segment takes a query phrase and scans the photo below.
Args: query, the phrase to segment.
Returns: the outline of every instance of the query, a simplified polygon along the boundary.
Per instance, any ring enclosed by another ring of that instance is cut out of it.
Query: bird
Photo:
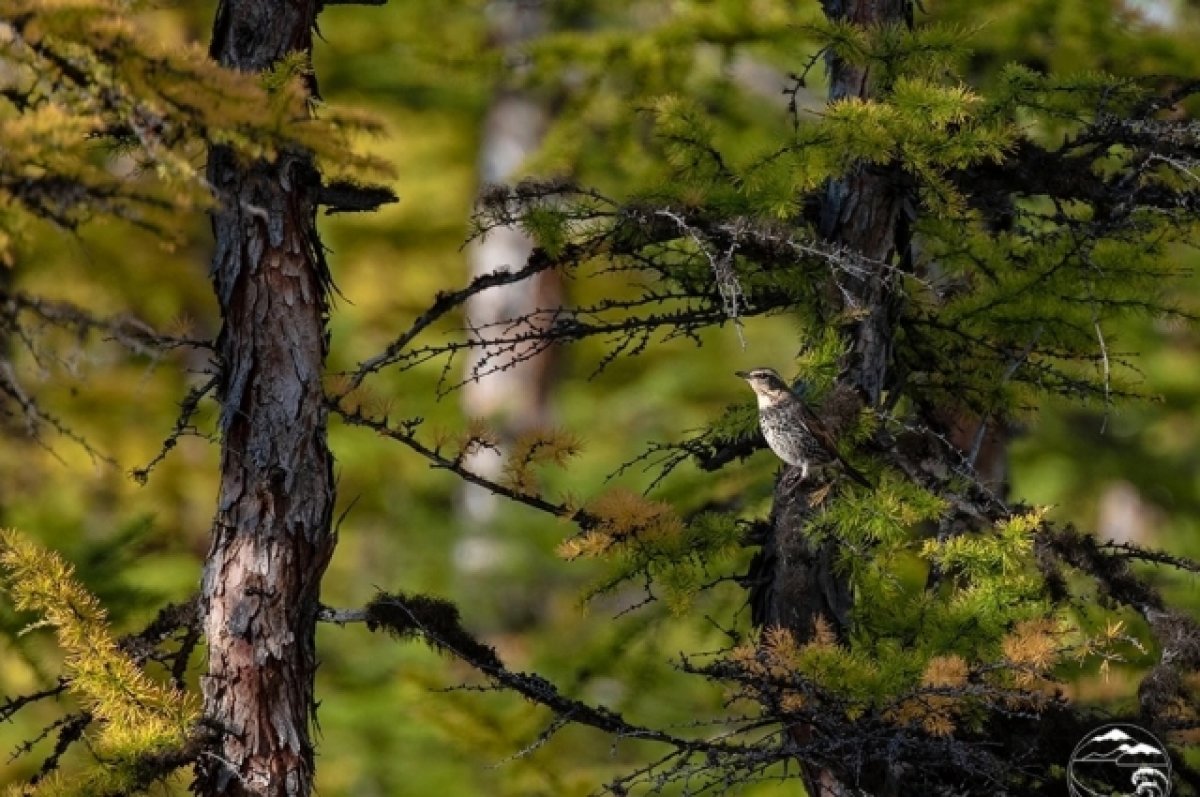
[[[746,381],[757,396],[760,429],[770,449],[783,461],[799,470],[800,481],[806,480],[810,472],[837,463],[848,476],[863,486],[872,487],[871,483],[842,457],[838,451],[833,436],[826,426],[806,404],[787,384],[773,368],[756,368],[748,371],[739,371],[735,374]]]

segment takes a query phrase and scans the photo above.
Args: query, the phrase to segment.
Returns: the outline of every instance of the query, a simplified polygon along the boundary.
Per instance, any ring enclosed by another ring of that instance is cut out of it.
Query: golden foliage
[[[931,687],[959,687],[966,683],[969,672],[969,666],[963,658],[954,654],[942,656],[936,656],[930,659],[922,676],[922,684]]]
[[[766,660],[773,669],[791,670],[795,667],[801,648],[794,636],[789,630],[780,626],[773,626],[764,630],[762,638],[761,648]]]
[[[790,630],[779,626],[764,628],[757,642],[749,642],[736,647],[729,653],[729,661],[745,674],[761,681],[760,688],[749,687],[750,692],[760,700],[778,701],[784,711],[798,711],[806,705],[806,698],[799,689],[784,685],[802,675],[807,675],[813,661],[824,655],[836,656],[845,653],[838,645],[832,627],[820,616],[815,622],[813,639],[801,644]]]
[[[1061,633],[1058,622],[1051,618],[1036,618],[1019,622],[1012,631],[1001,640],[1002,651],[1009,664],[1015,668],[1014,678],[1019,687],[1028,687],[1034,685],[1040,676],[1048,671],[1060,661],[1062,650],[1059,641]]]
[[[587,531],[563,541],[558,548],[559,556],[569,559],[581,556],[596,557],[618,548],[640,542],[658,542],[680,536],[684,530],[683,522],[668,503],[649,500],[625,488],[618,488],[603,494],[586,506],[585,510],[596,521]]]
[[[150,679],[131,657],[122,651],[108,628],[106,614],[96,598],[76,580],[73,567],[52,551],[48,551],[17,531],[0,531],[0,568],[3,572],[2,584],[17,610],[36,612],[42,619],[28,628],[52,627],[64,654],[65,675],[69,690],[98,722],[98,730],[92,738],[92,746],[101,758],[125,761],[179,747],[186,741],[201,715],[196,697]]]
[[[524,495],[535,495],[538,491],[538,483],[535,470],[536,466],[548,464],[563,468],[569,459],[577,455],[582,447],[580,439],[565,430],[532,431],[519,436],[512,445],[505,462],[501,483]]]
[[[10,262],[22,212],[72,228],[95,215],[112,215],[157,232],[166,244],[179,234],[178,214],[212,203],[202,168],[205,147],[223,144],[247,159],[273,159],[283,150],[309,152],[330,175],[367,178],[391,173],[380,160],[355,154],[351,139],[379,127],[367,118],[322,108],[318,119],[305,80],[309,67],[305,54],[290,55],[266,75],[246,74],[217,65],[200,44],[168,45],[138,15],[139,5],[114,0],[0,0],[0,56],[6,69],[0,79],[0,202],[21,211],[0,216],[0,261]],[[112,145],[107,153],[97,147],[98,140]]]
[[[969,664],[959,655],[933,656],[927,663],[921,678],[922,689],[914,696],[906,699],[888,713],[888,719],[900,725],[919,724],[928,733],[935,736],[950,736],[956,728],[955,720],[965,705],[962,697],[944,692],[965,686],[970,673]]]
[[[819,647],[827,647],[835,645],[837,642],[836,634],[831,624],[825,616],[818,614],[814,621],[814,631],[812,641],[808,644]]]
[[[366,385],[356,385],[347,374],[331,374],[324,379],[326,394],[342,409],[350,413],[358,413],[371,417],[387,420],[393,412],[395,404],[395,397],[373,389]],[[441,441],[444,445],[445,437]]]
[[[500,445],[500,435],[490,427],[486,419],[476,417],[468,419],[466,428],[454,437],[455,446],[457,450],[456,458],[459,462],[465,458],[482,450],[497,450]]]
[[[756,644],[752,641],[735,647],[730,654],[730,660],[740,668],[744,673],[753,677],[778,681],[786,678],[796,670],[800,648],[791,632],[783,627],[772,626],[764,628]]]

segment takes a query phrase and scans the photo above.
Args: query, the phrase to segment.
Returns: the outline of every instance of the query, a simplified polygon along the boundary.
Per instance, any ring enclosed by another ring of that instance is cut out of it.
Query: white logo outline
[[[1105,797],[1131,783],[1133,790],[1121,793],[1130,797],[1169,797],[1172,787],[1172,764],[1166,748],[1158,738],[1142,727],[1126,723],[1112,723],[1095,728],[1078,743],[1072,752],[1067,771],[1067,779],[1071,797]],[[1108,788],[1104,791],[1097,791],[1086,784],[1100,781]]]

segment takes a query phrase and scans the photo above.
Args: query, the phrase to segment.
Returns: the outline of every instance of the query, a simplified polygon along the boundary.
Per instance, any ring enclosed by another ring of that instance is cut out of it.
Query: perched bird
[[[749,371],[740,371],[735,374],[746,380],[757,396],[760,427],[768,446],[783,461],[799,469],[801,482],[806,479],[810,471],[823,468],[836,462],[847,475],[864,486],[871,487],[870,482],[838,453],[834,439],[826,427],[801,398],[794,393],[775,370],[768,368],[757,368]]]

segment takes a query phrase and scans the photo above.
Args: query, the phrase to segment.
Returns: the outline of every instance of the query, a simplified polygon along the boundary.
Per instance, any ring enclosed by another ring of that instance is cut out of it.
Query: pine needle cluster
[[[91,720],[88,741],[99,763],[75,778],[55,773],[41,781],[36,788],[14,793],[34,795],[94,795],[117,794],[140,789],[175,766],[154,766],[182,748],[196,735],[200,712],[197,696],[153,680],[114,639],[99,601],[75,577],[73,568],[56,554],[15,530],[0,531],[0,582],[16,610],[35,613],[39,618],[26,628],[26,634],[44,626],[52,629],[63,654],[63,678],[68,690]]]

